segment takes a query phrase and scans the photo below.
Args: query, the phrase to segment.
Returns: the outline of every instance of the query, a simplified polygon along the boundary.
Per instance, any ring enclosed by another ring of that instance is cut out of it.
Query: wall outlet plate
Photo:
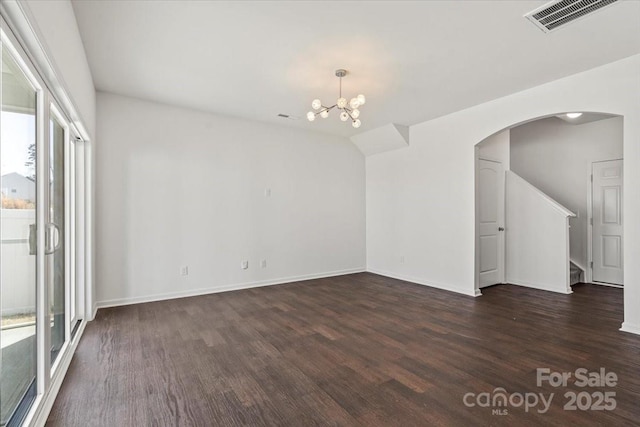
[[[181,276],[188,276],[189,272],[188,270],[188,266],[183,266],[180,268],[180,272]]]
[[[243,260],[242,262],[241,260],[241,269],[248,269],[248,262],[247,260]]]

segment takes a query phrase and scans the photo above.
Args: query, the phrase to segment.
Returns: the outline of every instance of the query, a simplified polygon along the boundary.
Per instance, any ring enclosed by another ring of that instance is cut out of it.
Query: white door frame
[[[623,169],[624,167],[624,158],[615,158],[613,159],[606,159],[593,161],[589,163],[589,167],[587,179],[588,180],[587,209],[587,263],[585,273],[585,282],[599,285],[623,288],[623,286],[593,281],[593,200],[593,164],[598,163],[619,160],[623,162]],[[623,177],[623,184],[624,182],[624,175]],[[623,240],[624,238],[624,231],[623,233]]]

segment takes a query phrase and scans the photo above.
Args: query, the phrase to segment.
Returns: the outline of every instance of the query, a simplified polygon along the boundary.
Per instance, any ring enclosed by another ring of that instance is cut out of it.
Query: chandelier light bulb
[[[347,112],[343,111],[340,115],[340,120],[343,121],[343,122],[348,120],[349,118],[349,116]]]
[[[352,126],[355,128],[359,128],[361,125],[361,121],[358,119],[357,119],[352,122]]]
[[[317,110],[321,108],[322,107],[322,103],[321,103],[320,99],[314,99],[311,105],[314,110]]]
[[[359,117],[360,111],[357,109],[353,109],[351,112],[351,116],[355,119],[357,119]]]
[[[313,122],[315,119],[315,113],[311,111],[310,110],[307,114],[307,119],[311,122]]]
[[[366,99],[364,95],[363,94],[359,94],[357,97],[357,99],[359,103],[359,105],[364,105],[366,103]]]
[[[324,109],[320,114],[321,117],[323,118],[327,118],[329,115],[329,113],[327,109]]]
[[[357,109],[358,108],[360,104],[357,98],[352,98],[349,102],[349,106],[353,109]]]
[[[338,108],[342,109],[347,106],[347,101],[345,98],[341,97],[337,100],[336,104],[338,107]]]

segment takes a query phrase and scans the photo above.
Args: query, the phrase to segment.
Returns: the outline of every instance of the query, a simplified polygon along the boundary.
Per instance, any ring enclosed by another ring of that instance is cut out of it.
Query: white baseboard
[[[475,297],[482,295],[479,290],[474,290],[464,291],[460,289],[450,285],[438,283],[431,281],[426,281],[414,277],[388,272],[387,271],[370,268],[366,270],[371,273],[372,273],[387,277],[405,281],[421,285],[439,289],[457,293],[460,294]]]
[[[624,289],[624,287],[623,285],[613,284],[601,282],[596,282],[592,281],[587,283],[590,284],[598,286],[610,287],[620,289]]]
[[[630,322],[623,322],[621,326],[620,331],[640,335],[640,325],[633,325],[628,323]]]
[[[46,422],[70,365],[87,323],[87,321],[82,321],[73,339],[69,344],[58,363],[57,368],[51,382],[48,392],[43,395],[39,395],[34,403],[30,412],[24,421],[23,425],[31,427],[40,427],[45,426]]]
[[[185,291],[165,293],[134,297],[107,300],[98,302],[96,309],[101,308],[129,305],[157,301],[181,298],[202,295],[232,291],[259,287],[276,285],[337,276],[365,272],[366,268],[359,268],[312,274],[259,281],[249,282],[206,288],[203,288]]]
[[[540,284],[532,283],[516,279],[508,278],[507,283],[509,284],[541,290],[558,293],[563,294],[569,294],[574,293],[570,290],[562,290],[550,288]]]

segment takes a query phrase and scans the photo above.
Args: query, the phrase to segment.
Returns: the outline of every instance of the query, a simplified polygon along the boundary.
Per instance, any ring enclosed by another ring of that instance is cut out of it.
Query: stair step
[[[583,270],[571,261],[570,266],[570,285],[573,285],[582,281],[582,276]]]

